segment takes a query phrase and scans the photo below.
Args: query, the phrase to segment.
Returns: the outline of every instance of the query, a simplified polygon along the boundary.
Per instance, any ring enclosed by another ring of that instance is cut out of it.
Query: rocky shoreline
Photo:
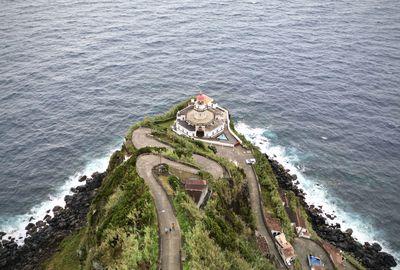
[[[342,250],[350,253],[369,269],[376,270],[388,270],[397,265],[393,256],[385,252],[381,251],[382,247],[377,243],[371,244],[367,242],[363,244],[360,243],[352,237],[352,230],[349,229],[344,232],[340,229],[340,224],[330,225],[326,218],[323,215],[322,210],[312,205],[308,205],[305,201],[304,191],[297,187],[297,177],[291,174],[280,164],[266,155],[271,165],[280,187],[285,190],[293,191],[299,198],[311,220],[313,228],[320,237]],[[334,216],[325,215],[333,220]]]
[[[57,206],[52,209],[54,217],[47,215],[41,220],[29,223],[26,227],[27,235],[22,246],[18,246],[14,238],[3,239],[6,233],[0,232],[0,270],[13,270],[20,269],[27,270],[38,269],[41,263],[52,255],[57,249],[58,244],[67,236],[86,225],[87,214],[92,200],[94,197],[97,189],[101,184],[107,173],[94,173],[91,178],[81,177],[80,182],[86,181],[85,184],[72,189],[74,195],[67,195],[64,199],[66,203],[65,208]]]
[[[58,244],[67,236],[86,225],[86,218],[91,202],[95,195],[97,189],[101,184],[107,173],[94,173],[91,178],[82,177],[80,181],[86,181],[85,184],[72,189],[74,195],[68,195],[64,198],[66,203],[65,208],[57,206],[52,209],[54,217],[47,215],[41,220],[29,223],[26,227],[27,235],[22,246],[18,246],[13,238],[3,239],[6,234],[0,231],[0,270],[14,270],[18,269],[29,270],[38,269],[41,263],[52,255],[57,249]],[[339,224],[330,225],[324,216],[322,210],[313,205],[309,205],[305,202],[305,198],[303,190],[299,189],[296,183],[296,176],[291,174],[280,164],[266,155],[271,164],[273,171],[276,176],[280,187],[285,190],[292,191],[297,195],[311,219],[312,225],[314,229],[321,238],[331,243],[342,250],[350,253],[365,265],[368,269],[379,270],[389,270],[396,265],[394,257],[386,252],[383,252],[381,246],[377,243],[366,243],[362,244],[353,238],[351,230],[342,231]]]

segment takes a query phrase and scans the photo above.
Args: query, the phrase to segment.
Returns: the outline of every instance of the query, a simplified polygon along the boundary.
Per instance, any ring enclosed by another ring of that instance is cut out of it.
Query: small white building
[[[275,235],[275,240],[277,244],[277,247],[278,251],[280,254],[286,265],[290,266],[293,261],[295,260],[296,256],[293,246],[287,241],[284,233],[279,233]]]
[[[227,111],[221,108],[215,103],[214,104],[213,99],[203,94],[199,94],[196,98],[191,100],[191,102],[188,106],[177,113],[176,120],[173,126],[173,129],[176,133],[190,137],[203,138],[214,138],[223,133],[227,123],[227,117],[228,119]]]

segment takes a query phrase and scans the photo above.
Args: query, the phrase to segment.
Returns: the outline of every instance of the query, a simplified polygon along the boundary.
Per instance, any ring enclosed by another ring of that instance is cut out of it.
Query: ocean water
[[[178,101],[201,90],[229,109],[238,124],[238,129],[268,154],[273,155],[299,177],[301,187],[307,192],[307,200],[334,214],[344,229],[351,227],[359,241],[377,241],[400,260],[400,202],[399,198],[400,149],[400,2],[396,0],[362,0],[216,1],[194,0],[166,1],[101,1],[97,0],[79,1],[17,1],[2,0],[0,13],[0,230],[17,237],[24,236],[23,228],[31,217],[44,217],[45,211],[62,202],[62,198],[82,175],[105,169],[110,153],[120,146],[127,128],[146,115],[161,113]]]

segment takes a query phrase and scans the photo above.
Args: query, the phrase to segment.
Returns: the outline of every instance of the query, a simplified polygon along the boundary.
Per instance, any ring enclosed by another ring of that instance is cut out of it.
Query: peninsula
[[[23,246],[18,246],[13,239],[6,238],[4,233],[0,233],[0,269],[161,269],[165,270],[182,269],[389,269],[397,264],[392,256],[382,251],[378,244],[358,243],[351,235],[351,230],[342,233],[339,225],[330,225],[321,214],[321,210],[306,204],[303,192],[296,186],[296,176],[291,174],[281,165],[261,152],[236,131],[228,110],[217,104],[211,97],[200,94],[178,104],[162,115],[145,118],[131,127],[127,133],[122,147],[111,156],[107,171],[80,179],[84,184],[73,189],[71,195],[65,197],[66,207],[56,207],[42,220],[27,225],[27,236]]]

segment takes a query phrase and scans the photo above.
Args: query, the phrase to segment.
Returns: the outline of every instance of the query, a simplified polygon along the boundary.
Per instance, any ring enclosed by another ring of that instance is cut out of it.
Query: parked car
[[[251,159],[246,159],[246,164],[251,164],[249,165],[254,164],[256,163],[256,160],[253,158]]]
[[[310,254],[307,258],[308,259],[308,263],[310,267],[310,270],[325,270],[325,269],[324,265],[319,257],[314,256]]]

